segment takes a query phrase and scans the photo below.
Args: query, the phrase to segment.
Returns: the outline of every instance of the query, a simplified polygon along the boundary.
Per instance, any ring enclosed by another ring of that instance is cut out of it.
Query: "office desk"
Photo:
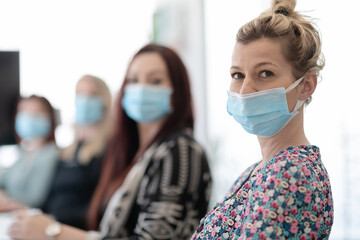
[[[11,239],[7,234],[7,230],[11,223],[12,223],[12,219],[10,214],[8,213],[0,213],[0,240],[11,240]]]

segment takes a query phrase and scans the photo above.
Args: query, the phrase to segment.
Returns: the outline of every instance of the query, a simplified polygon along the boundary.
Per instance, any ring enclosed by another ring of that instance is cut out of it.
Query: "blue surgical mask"
[[[122,100],[122,105],[127,115],[136,122],[149,123],[153,122],[167,115],[172,111],[171,104],[171,99],[172,89],[168,87],[152,86],[138,84],[126,86],[124,96]]]
[[[51,128],[51,126],[50,119],[44,115],[25,112],[21,112],[16,115],[15,124],[15,130],[18,135],[23,139],[45,138],[49,135]]]
[[[75,102],[76,110],[76,118],[75,120],[76,124],[81,125],[87,125],[94,124],[98,122],[103,118],[104,110],[104,106],[103,102],[101,98],[96,96],[78,95],[77,94]]]
[[[239,122],[246,131],[252,134],[263,137],[269,137],[273,136],[283,129],[298,112],[298,109],[302,106],[305,101],[299,99],[292,113],[290,113],[288,108],[286,94],[288,92],[295,88],[303,79],[302,77],[295,82],[286,90],[283,88],[276,88],[252,93],[246,94],[240,94],[228,91],[227,112],[238,122]]]

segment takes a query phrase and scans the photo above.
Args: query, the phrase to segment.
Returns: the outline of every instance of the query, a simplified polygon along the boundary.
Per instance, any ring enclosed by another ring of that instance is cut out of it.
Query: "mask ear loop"
[[[287,93],[292,90],[299,85],[304,78],[305,77],[302,77],[297,80],[291,85],[286,89],[285,93]]]
[[[292,90],[299,85],[304,78],[305,77],[302,77],[300,78],[287,88],[285,92],[286,93]],[[298,100],[296,104],[292,113],[293,113],[299,109],[300,109],[300,108],[305,102],[305,100]]]

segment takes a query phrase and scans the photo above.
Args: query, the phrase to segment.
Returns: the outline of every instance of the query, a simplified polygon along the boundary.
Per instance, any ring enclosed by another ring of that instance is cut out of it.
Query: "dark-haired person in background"
[[[56,126],[55,112],[49,101],[45,98],[40,96],[33,95],[29,97],[20,98],[17,105],[15,120],[15,130],[19,148],[19,158],[10,168],[0,175],[0,189],[2,189],[0,196],[0,211],[4,212],[14,210],[25,206],[34,207],[40,207],[44,202],[49,190],[51,181],[53,177],[55,168],[59,154],[59,148],[56,146],[54,133]]]
[[[39,240],[54,236],[58,240],[136,239],[188,239],[207,210],[211,189],[211,178],[206,155],[203,149],[192,137],[192,133],[194,121],[190,85],[186,68],[177,54],[167,47],[151,44],[145,46],[138,51],[129,65],[119,96],[116,102],[116,117],[114,131],[105,160],[100,182],[93,198],[89,214],[89,222],[91,229],[98,230],[101,213],[105,211],[100,224],[99,232],[87,232],[57,223],[44,215],[30,216],[25,213],[18,213],[18,219],[9,229],[10,236],[16,239],[35,239]]]

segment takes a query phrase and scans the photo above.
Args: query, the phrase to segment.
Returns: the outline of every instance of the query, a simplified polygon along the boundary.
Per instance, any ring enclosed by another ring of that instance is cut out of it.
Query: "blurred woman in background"
[[[54,238],[61,240],[136,239],[188,239],[196,227],[200,219],[206,212],[211,191],[211,178],[206,155],[203,149],[194,139],[192,135],[194,120],[189,78],[185,66],[177,54],[172,50],[166,47],[150,43],[139,50],[130,63],[116,103],[116,111],[115,128],[104,163],[101,180],[93,197],[89,214],[90,229],[100,230],[87,232],[58,223],[43,215],[31,216],[26,213],[19,213],[17,220],[9,229],[10,236],[16,239],[43,239]],[[104,215],[99,226],[99,222],[104,211]]]
[[[0,174],[0,189],[3,189],[0,194],[0,211],[10,211],[27,206],[36,208],[42,206],[48,193],[56,165],[59,155],[59,150],[56,144],[55,139],[56,117],[54,109],[46,98],[39,96],[33,95],[29,97],[22,98],[18,101],[15,120],[15,131],[19,149],[19,158],[14,164],[2,174]]]
[[[59,222],[80,228],[85,228],[85,220],[91,198],[100,178],[102,162],[109,138],[110,128],[111,100],[111,95],[107,86],[104,81],[94,76],[88,75],[84,75],[77,83],[75,105],[76,109],[75,120],[75,135],[74,142],[67,148],[62,151],[61,155],[61,159],[58,164],[55,177],[53,181],[50,193],[43,208],[45,212],[51,215]]]

